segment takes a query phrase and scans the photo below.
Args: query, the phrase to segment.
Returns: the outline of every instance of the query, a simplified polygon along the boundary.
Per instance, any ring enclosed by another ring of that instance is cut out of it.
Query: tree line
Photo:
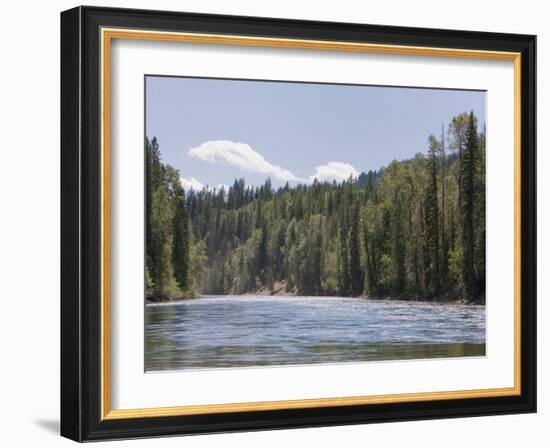
[[[478,131],[477,119],[472,112],[456,115],[438,137],[429,135],[426,155],[420,153],[409,160],[392,162],[379,170],[365,172],[341,182],[322,182],[273,188],[269,179],[260,187],[247,186],[244,179],[238,179],[228,188],[183,191],[178,170],[162,162],[157,138],[146,139],[146,296],[151,299],[175,299],[205,294],[241,294],[248,293],[390,297],[428,300],[459,299],[468,302],[484,302],[485,290],[485,130]]]

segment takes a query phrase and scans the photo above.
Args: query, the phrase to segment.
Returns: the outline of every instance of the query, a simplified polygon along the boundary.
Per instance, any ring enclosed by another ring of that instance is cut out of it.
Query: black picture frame
[[[92,7],[78,7],[61,13],[61,378],[61,435],[79,441],[306,427],[536,412],[536,61],[536,36],[525,35],[293,20]],[[328,41],[357,42],[409,46],[516,52],[521,53],[521,297],[521,394],[513,396],[326,407],[106,420],[101,418],[101,203],[100,100],[101,96],[100,69],[100,31],[102,27],[152,30]]]

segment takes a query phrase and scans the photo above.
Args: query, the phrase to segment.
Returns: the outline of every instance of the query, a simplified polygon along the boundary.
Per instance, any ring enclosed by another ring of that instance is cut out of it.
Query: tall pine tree
[[[441,278],[441,285],[447,288],[448,282],[448,274],[449,276],[448,262],[449,248],[447,234],[446,200],[446,158],[445,145],[444,126],[442,122],[440,149],[441,155],[441,220],[440,224],[441,234],[441,266],[440,270]]]
[[[473,300],[476,294],[475,287],[474,264],[474,249],[475,245],[474,228],[475,186],[476,159],[478,146],[477,125],[476,120],[472,111],[469,116],[468,125],[466,135],[466,144],[460,161],[461,173],[461,181],[460,188],[462,203],[462,277],[465,295],[468,300]]]
[[[178,179],[172,186],[173,192],[174,211],[173,228],[173,243],[172,256],[173,260],[174,274],[180,288],[184,291],[188,291],[190,287],[190,257],[191,239],[189,217],[186,203],[185,192],[181,184]]]
[[[338,260],[339,282],[339,290],[340,294],[345,296],[350,293],[350,272],[349,268],[348,245],[347,231],[346,229],[345,220],[341,217],[339,227],[338,250]]]
[[[349,241],[348,245],[349,249],[349,275],[351,295],[356,296],[360,295],[363,291],[363,272],[361,264],[361,251],[360,232],[361,222],[359,209],[359,205],[357,203],[354,207],[349,235]]]
[[[440,285],[439,236],[438,204],[437,189],[437,164],[436,155],[438,148],[438,141],[432,134],[429,138],[429,149],[427,159],[427,182],[425,196],[425,218],[426,222],[425,229],[425,259],[426,279],[427,287],[432,294],[436,294],[439,290]]]

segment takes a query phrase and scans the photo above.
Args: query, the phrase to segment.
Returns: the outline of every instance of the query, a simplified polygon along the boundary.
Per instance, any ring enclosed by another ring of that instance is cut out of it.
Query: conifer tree
[[[396,293],[401,293],[405,288],[405,237],[403,227],[403,218],[402,214],[403,204],[403,195],[396,192],[394,196],[394,205],[391,224],[392,224],[391,232],[392,238],[392,258],[394,267],[395,279],[393,288]]]
[[[446,197],[446,157],[445,146],[444,125],[442,124],[441,140],[440,144],[441,160],[441,220],[440,224],[441,234],[441,267],[440,271],[441,277],[441,283],[445,288],[448,284],[448,256],[449,249],[447,235]]]
[[[349,241],[348,245],[349,249],[349,271],[350,291],[352,296],[357,296],[361,294],[363,290],[363,272],[361,264],[361,254],[360,249],[361,245],[360,240],[360,227],[361,223],[360,220],[359,205],[357,204],[354,208],[349,235]]]
[[[338,251],[339,255],[338,259],[339,283],[339,288],[340,294],[345,296],[350,293],[350,276],[348,252],[348,241],[346,228],[345,223],[341,218],[339,228],[339,236],[338,243],[339,249]]]
[[[475,297],[474,256],[475,236],[474,238],[475,176],[475,165],[477,154],[478,145],[477,124],[472,110],[469,116],[465,147],[460,161],[461,169],[461,183],[460,187],[462,202],[462,253],[463,257],[462,276],[466,298],[472,301]]]
[[[437,172],[436,153],[438,146],[438,142],[432,134],[429,138],[429,149],[427,159],[427,181],[425,197],[425,218],[426,222],[425,229],[425,259],[426,279],[427,287],[432,294],[436,294],[439,290],[440,284],[440,275],[439,268],[440,264],[439,257],[439,233],[438,210],[437,185]]]
[[[151,256],[151,267],[150,274],[154,287],[154,291],[157,296],[163,298],[170,298],[172,294],[179,295],[174,283],[174,273],[172,261],[172,248],[173,238],[172,229],[174,212],[168,193],[165,188],[160,187],[153,193],[152,204],[151,225],[152,229],[151,236],[150,252]]]
[[[172,251],[174,274],[180,288],[184,291],[190,289],[190,255],[191,241],[189,217],[188,215],[184,190],[179,180],[173,184],[174,217],[173,222],[173,247]]]

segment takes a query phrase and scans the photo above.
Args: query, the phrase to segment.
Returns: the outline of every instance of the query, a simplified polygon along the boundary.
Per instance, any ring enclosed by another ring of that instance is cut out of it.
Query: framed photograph
[[[536,341],[535,36],[88,7],[79,7],[61,13],[61,274],[61,434],[76,441],[536,412]]]

